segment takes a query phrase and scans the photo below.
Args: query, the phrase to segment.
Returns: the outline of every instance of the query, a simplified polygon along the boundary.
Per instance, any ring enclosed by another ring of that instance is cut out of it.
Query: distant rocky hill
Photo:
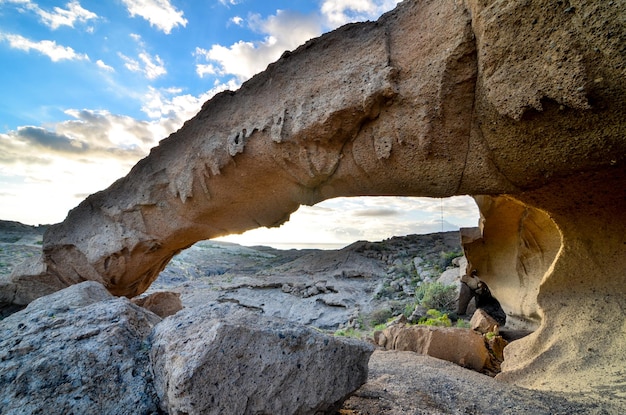
[[[28,258],[37,255],[41,250],[42,238],[47,226],[31,226],[13,221],[4,221],[0,220],[0,278],[4,276],[8,276],[16,265]]]
[[[407,305],[412,303],[416,287],[425,282],[435,281],[450,265],[457,276],[460,270],[452,266],[452,258],[462,256],[458,231],[425,235],[412,235],[392,238],[378,242],[358,241],[340,250],[279,250],[267,247],[243,247],[238,245],[212,241],[200,242],[175,257],[152,285],[148,293],[160,290],[173,290],[181,293],[183,303],[192,306],[208,301],[231,302],[263,310],[264,314],[286,318],[292,321],[325,329],[371,326],[404,310]]]

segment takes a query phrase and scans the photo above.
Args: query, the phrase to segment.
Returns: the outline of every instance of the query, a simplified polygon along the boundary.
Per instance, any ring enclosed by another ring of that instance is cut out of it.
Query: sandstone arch
[[[538,284],[538,312],[543,314],[542,325],[534,335],[509,347],[502,377],[534,388],[564,388],[558,380],[580,369],[591,377],[571,381],[568,389],[584,391],[617,385],[626,352],[623,301],[626,289],[626,270],[623,263],[626,229],[626,159],[625,52],[624,3],[586,1],[538,2],[481,0],[407,0],[378,21],[347,26],[305,44],[244,84],[239,91],[222,93],[205,104],[199,114],[166,139],[124,177],[104,191],[89,197],[46,233],[41,261],[16,271],[14,282],[27,277],[41,284],[41,292],[85,280],[101,281],[115,295],[133,296],[145,290],[175,253],[196,241],[261,226],[279,225],[301,204],[310,204],[336,196],[371,195],[403,195],[445,197],[457,194],[502,195],[546,214],[559,231],[560,246],[553,262]],[[591,329],[572,320],[574,316],[614,334],[609,348],[597,341],[587,349],[581,345]],[[14,288],[13,298],[29,296]],[[497,281],[489,284],[497,292]]]

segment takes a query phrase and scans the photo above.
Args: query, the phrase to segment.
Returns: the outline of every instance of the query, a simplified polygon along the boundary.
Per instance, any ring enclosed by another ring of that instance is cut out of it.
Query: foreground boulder
[[[31,414],[38,413],[61,414],[141,414],[156,413],[158,406],[152,385],[146,339],[155,324],[161,321],[156,315],[132,304],[126,298],[114,298],[100,283],[86,282],[34,301],[27,308],[0,321],[0,414]]]
[[[391,326],[376,335],[377,343],[389,350],[410,351],[448,361],[481,372],[489,360],[489,353],[484,343],[483,336],[472,330],[460,328],[438,327],[422,325],[409,326],[401,324]]]
[[[163,410],[173,414],[312,414],[328,412],[338,408],[343,401],[367,379],[368,361],[373,349],[363,342],[328,336],[303,326],[294,326],[279,319],[270,319],[241,307],[229,307],[208,305],[202,308],[186,309],[165,320],[155,328],[152,338],[151,360],[155,378],[155,385]]]

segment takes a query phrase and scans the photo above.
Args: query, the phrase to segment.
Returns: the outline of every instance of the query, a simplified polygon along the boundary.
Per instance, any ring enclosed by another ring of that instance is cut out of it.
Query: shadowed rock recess
[[[535,333],[506,347],[501,379],[532,388],[589,394],[624,403],[624,372],[626,368],[626,261],[626,104],[626,33],[624,1],[584,1],[406,0],[377,21],[348,25],[314,40],[287,54],[234,92],[223,92],[204,104],[200,112],[160,144],[128,174],[103,191],[90,196],[45,234],[42,257],[15,270],[2,297],[23,305],[35,297],[84,280],[100,281],[115,295],[132,297],[146,290],[174,255],[197,241],[258,227],[280,225],[302,204],[310,205],[336,196],[391,195],[442,197],[465,194],[476,195],[482,214],[480,233],[467,238],[467,258],[510,314],[539,326]]]

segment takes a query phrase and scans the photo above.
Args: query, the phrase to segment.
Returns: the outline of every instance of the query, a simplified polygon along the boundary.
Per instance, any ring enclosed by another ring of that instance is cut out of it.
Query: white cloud
[[[138,56],[138,60],[129,57],[118,51],[118,56],[125,62],[124,66],[132,72],[141,72],[148,80],[153,80],[168,73],[161,58],[157,55],[153,56],[145,51],[141,51]]]
[[[0,41],[4,40],[9,42],[10,47],[28,52],[32,50],[36,51],[50,58],[54,62],[65,60],[89,60],[89,57],[85,54],[81,54],[77,53],[70,47],[58,45],[55,41],[46,40],[40,41],[34,41],[17,34],[12,34],[0,33]]]
[[[28,223],[49,223],[61,221],[70,209],[82,199],[76,194],[89,194],[108,187],[112,182],[128,173],[129,169],[140,159],[162,138],[172,132],[166,128],[171,126],[161,120],[150,122],[136,120],[130,117],[112,114],[106,111],[78,110],[67,110],[69,120],[44,127],[24,126],[0,136],[0,179],[3,189],[10,190],[15,196],[0,198],[3,220],[8,218]]]
[[[219,71],[213,64],[197,64],[196,67],[196,72],[200,78],[202,78],[206,75],[216,75],[220,72]]]
[[[233,16],[229,21],[239,26],[242,26],[243,24],[243,18],[239,16]]]
[[[141,107],[143,112],[153,119],[166,119],[180,126],[185,121],[193,117],[201,108],[202,104],[219,92],[226,90],[235,90],[241,85],[231,79],[228,83],[218,83],[210,90],[198,96],[194,96],[189,94],[181,94],[182,90],[179,88],[157,89],[150,86],[148,92],[144,97],[144,105]]]
[[[243,0],[219,0],[219,1],[221,4],[226,6],[231,5],[235,5],[239,4],[243,2]]]
[[[99,18],[96,14],[82,7],[78,0],[73,0],[67,3],[65,9],[58,7],[54,7],[52,11],[47,11],[43,9],[38,5],[29,0],[6,0],[3,2],[15,4],[19,7],[32,12],[38,15],[43,23],[54,30],[62,26],[74,27],[75,23],[84,23]]]
[[[265,69],[268,64],[278,59],[284,51],[294,49],[308,40],[321,34],[323,28],[332,29],[349,22],[379,18],[380,14],[393,8],[401,0],[324,0],[321,5],[322,20],[317,14],[304,15],[293,11],[277,10],[276,14],[263,19],[259,14],[249,15],[247,21],[251,29],[265,36],[261,41],[247,41],[241,40],[229,46],[214,44],[208,49],[196,48],[195,56],[205,60],[196,64],[196,73],[201,77],[208,75],[224,76],[233,75],[241,82]],[[234,24],[243,24],[243,19],[238,16],[231,19]],[[225,5],[230,2],[220,0]]]
[[[128,35],[142,47],[145,47],[145,45],[142,40],[141,35],[135,33],[131,33]]]
[[[284,51],[293,49],[308,40],[320,34],[322,29],[318,18],[290,11],[278,10],[276,14],[265,19],[257,15],[251,15],[248,20],[251,28],[265,36],[263,40],[254,42],[239,41],[227,47],[218,44],[212,45],[210,49],[196,48],[195,55],[208,61],[212,67],[203,62],[197,65],[196,72],[201,76],[208,74],[211,69],[216,75],[235,75],[239,81],[243,81],[251,77],[255,74],[265,69],[268,64],[278,59]]]
[[[96,63],[97,66],[102,69],[109,72],[115,72],[115,69],[112,67],[108,65],[101,60],[97,60]]]
[[[231,235],[218,239],[248,245],[264,244],[280,248],[285,246],[294,247],[305,247],[309,245],[316,245],[327,248],[335,248],[339,245],[346,245],[358,240],[378,241],[394,236],[441,232],[443,227],[444,231],[458,230],[459,227],[468,227],[477,226],[479,214],[475,202],[468,196],[459,196],[451,198],[439,199],[408,197],[374,197],[338,198],[324,201],[314,206],[301,206],[291,217],[289,221],[278,228],[262,228],[251,230],[240,235]],[[454,215],[446,208],[452,204],[463,210]],[[442,202],[444,207],[444,214],[442,223],[441,210]]]
[[[394,8],[401,0],[324,0],[321,6],[321,12],[325,19],[329,28],[334,28],[350,22],[370,20],[378,18],[381,14]]]
[[[151,80],[155,79],[167,73],[162,60],[158,55],[152,56],[145,52],[139,53],[139,58],[143,64],[143,70],[146,77]]]
[[[85,23],[90,20],[98,18],[96,14],[83,8],[77,0],[73,0],[66,4],[67,9],[63,9],[59,7],[54,7],[53,12],[48,12],[44,10],[40,9],[36,11],[44,23],[52,29],[56,29],[62,26],[74,27],[75,22]]]
[[[0,182],[3,192],[0,196],[1,219],[11,219],[33,224],[58,222],[64,218],[68,210],[75,206],[84,196],[106,188],[115,180],[125,175],[134,164],[148,154],[150,148],[182,126],[183,122],[195,115],[200,109],[203,103],[217,93],[226,89],[237,89],[240,85],[233,80],[225,84],[219,82],[212,89],[197,97],[185,93],[179,88],[160,89],[150,88],[144,97],[143,109],[153,120],[144,121],[102,110],[66,110],[69,120],[44,126],[24,126],[4,134],[0,133]],[[42,202],[47,207],[41,210]]]
[[[122,0],[126,6],[131,17],[140,16],[149,22],[151,26],[154,26],[166,34],[170,34],[172,29],[178,26],[186,27],[187,20],[183,17],[184,13],[178,10],[171,4],[169,0]]]
[[[137,43],[140,49],[136,60],[118,51],[118,55],[124,62],[125,67],[132,72],[141,72],[148,80],[153,80],[168,73],[167,72],[163,60],[157,55],[153,56],[146,51],[146,46],[139,34],[131,33],[129,36]]]

